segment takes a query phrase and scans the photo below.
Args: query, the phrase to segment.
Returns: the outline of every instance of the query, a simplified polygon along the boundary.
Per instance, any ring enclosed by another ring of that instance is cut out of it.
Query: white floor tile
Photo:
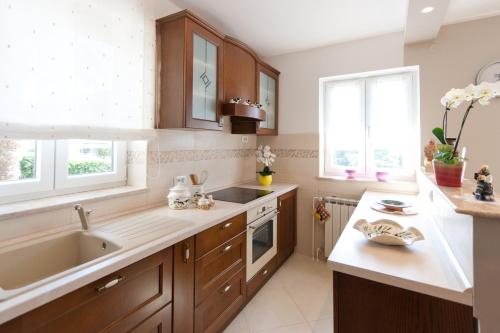
[[[283,265],[249,303],[225,331],[225,333],[286,333],[331,333],[333,329],[333,311],[332,274],[324,262],[315,262],[309,257],[294,253]]]
[[[284,326],[276,328],[265,330],[255,332],[257,333],[314,333],[311,329],[308,324],[303,323],[301,324],[292,325],[288,326]]]
[[[224,333],[249,333],[250,331],[243,312],[240,312],[240,313],[231,323],[225,330]]]
[[[333,318],[326,318],[328,319],[323,319],[316,321],[310,322],[310,326],[311,326],[314,333],[333,333]]]
[[[243,310],[251,332],[255,332],[261,330],[269,329],[301,323],[305,323],[305,319],[292,299],[282,286],[277,284],[273,285],[265,285],[261,290],[250,302]]]

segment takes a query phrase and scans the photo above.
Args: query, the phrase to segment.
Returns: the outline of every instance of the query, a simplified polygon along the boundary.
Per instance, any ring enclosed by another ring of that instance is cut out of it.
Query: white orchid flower
[[[472,84],[470,84],[464,89],[465,93],[465,99],[466,101],[470,101],[478,99],[479,95],[479,91],[478,87]]]
[[[491,84],[487,82],[482,82],[478,87],[478,92],[479,96],[478,100],[481,105],[488,105],[490,100],[491,99],[495,97],[495,93],[492,84]]]
[[[465,101],[465,95],[466,97],[465,90],[463,89],[459,89],[453,88],[445,94],[441,100],[441,104],[448,107],[453,108],[457,108],[461,103]]]

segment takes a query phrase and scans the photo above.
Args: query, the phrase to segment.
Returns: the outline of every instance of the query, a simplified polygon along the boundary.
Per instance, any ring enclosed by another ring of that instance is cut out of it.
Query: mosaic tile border
[[[255,149],[221,149],[199,150],[182,150],[156,151],[143,152],[141,151],[128,151],[127,156],[127,160],[128,164],[144,164],[146,160],[150,163],[156,163],[165,164],[169,163],[190,162],[210,160],[218,160],[253,157],[255,156]],[[277,156],[277,158],[319,158],[319,151],[315,149],[281,149],[277,148],[272,150]]]
[[[149,151],[147,154],[147,161],[150,163],[158,163],[162,164],[184,162],[190,162],[210,160],[216,160],[233,159],[253,157],[255,156],[255,149],[224,149],[202,150],[183,150],[159,151]],[[128,151],[127,158],[128,164],[143,164],[146,160],[146,153],[138,151]]]
[[[319,151],[315,149],[283,149],[275,148],[271,150],[276,154],[277,158],[318,158],[319,156]]]

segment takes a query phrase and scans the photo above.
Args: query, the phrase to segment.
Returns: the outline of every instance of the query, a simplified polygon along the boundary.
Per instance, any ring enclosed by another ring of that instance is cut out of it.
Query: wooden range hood
[[[230,116],[232,125],[231,128],[231,134],[256,134],[260,126],[260,122],[266,120],[266,112],[258,108],[247,105],[235,103],[227,103],[223,105],[223,116]]]

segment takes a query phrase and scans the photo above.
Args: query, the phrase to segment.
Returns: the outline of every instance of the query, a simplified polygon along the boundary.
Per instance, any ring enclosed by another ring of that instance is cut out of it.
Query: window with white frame
[[[410,179],[414,177],[418,158],[419,136],[418,79],[418,67],[403,68],[320,79],[320,121],[322,165],[321,172],[322,176],[346,176],[346,170],[355,170],[358,178],[373,179],[378,171],[388,172],[390,179]]]
[[[4,139],[0,141],[0,202],[8,202],[90,190],[122,185],[126,184],[126,142],[121,141],[91,140],[25,140]]]

